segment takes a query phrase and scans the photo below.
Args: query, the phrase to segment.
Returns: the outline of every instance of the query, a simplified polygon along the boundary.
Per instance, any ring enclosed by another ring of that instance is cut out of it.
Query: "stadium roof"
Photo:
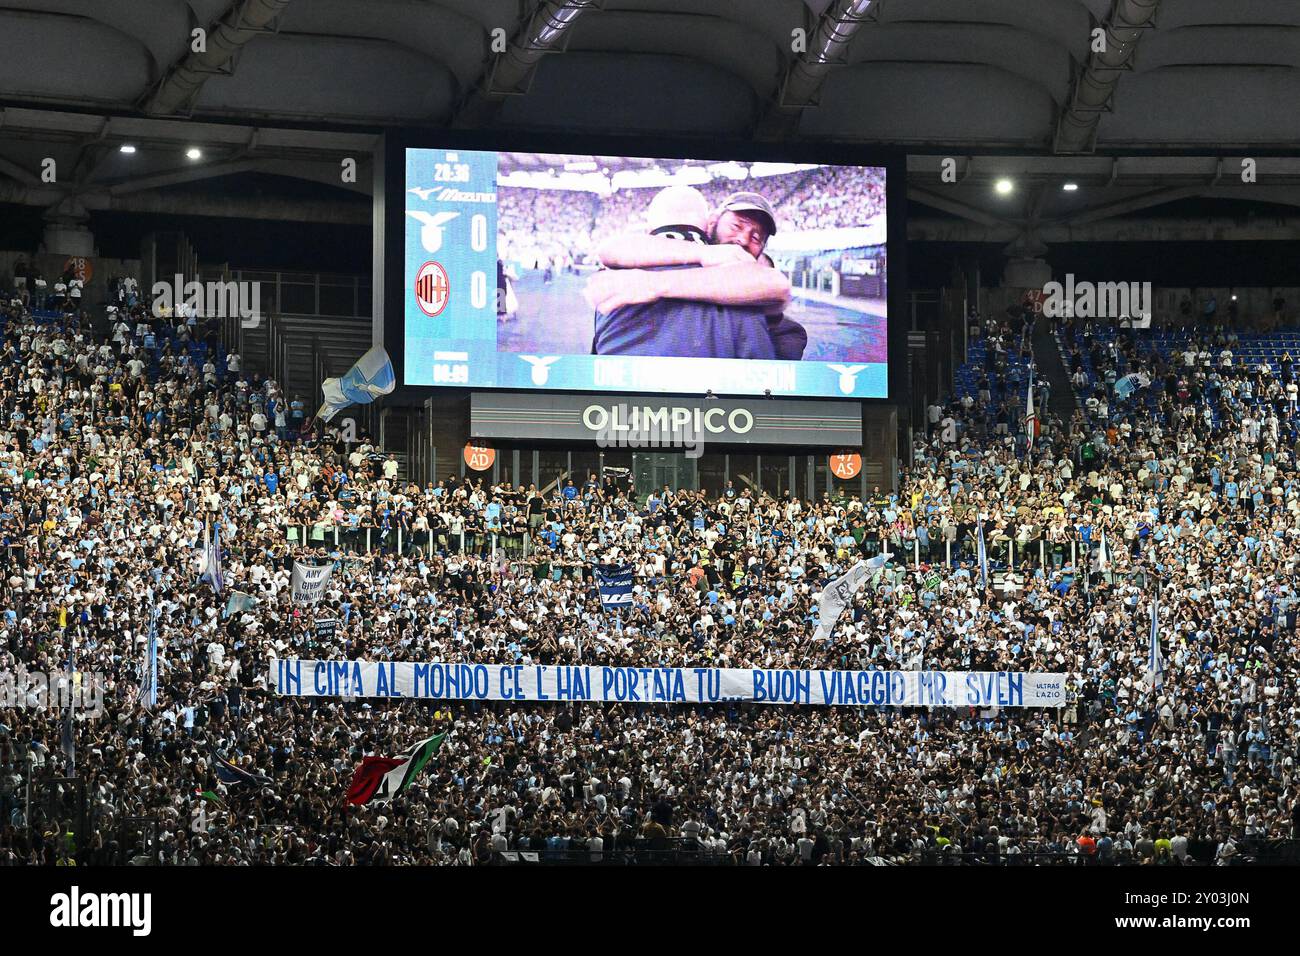
[[[944,238],[1011,237],[1067,220],[1093,223],[1195,196],[1300,207],[1300,159],[1262,158],[1249,186],[1241,181],[1241,159],[1300,145],[1300,113],[1285,106],[1300,101],[1300,4],[1292,0],[717,0],[160,0],[0,0],[0,202],[45,206],[47,218],[81,219],[90,211],[172,212],[361,223],[370,213],[358,194],[370,192],[368,163],[384,126],[639,133],[643,145],[665,135],[727,140],[900,143],[912,150],[908,176],[911,200],[966,225],[934,224]],[[199,180],[292,177],[334,187],[321,203],[254,201],[248,188],[218,199],[195,190]],[[1002,176],[1016,177],[1016,194],[1000,198],[991,187]],[[939,184],[941,158],[952,155],[957,179]],[[356,181],[340,181],[343,158],[357,160]],[[57,160],[57,183],[41,179],[46,158]],[[519,169],[543,162],[516,152]],[[205,50],[195,53],[195,30],[204,30]],[[1081,191],[1061,195],[1066,179]]]
[[[458,125],[777,138],[796,137],[1085,153],[1113,148],[1287,146],[1300,142],[1300,113],[1279,106],[1300,100],[1300,5],[1292,0],[748,0],[206,0],[5,0],[0,7],[0,88],[9,104],[95,111],[108,115],[212,118],[254,124]],[[192,50],[192,30],[207,30],[206,51]],[[804,30],[806,52],[792,52],[794,30]]]

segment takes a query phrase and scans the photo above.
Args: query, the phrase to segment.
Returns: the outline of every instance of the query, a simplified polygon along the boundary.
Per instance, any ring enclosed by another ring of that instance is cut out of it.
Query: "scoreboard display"
[[[888,393],[887,277],[884,273],[885,168],[407,148],[403,149],[403,380],[406,385],[667,393],[882,398]],[[859,256],[880,264],[879,274],[845,289],[825,277]]]
[[[496,153],[413,150],[408,151],[406,246],[407,316],[406,381],[410,384],[439,385],[495,385],[496,343],[497,208],[496,203]]]

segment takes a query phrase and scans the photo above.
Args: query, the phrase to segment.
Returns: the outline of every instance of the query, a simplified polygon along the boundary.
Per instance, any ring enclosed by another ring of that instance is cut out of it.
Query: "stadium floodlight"
[[[201,158],[202,154],[201,150],[195,147],[191,147],[186,153],[187,157],[192,160],[197,160]]]
[[[129,144],[122,144],[119,148],[119,152],[126,154],[134,154],[136,151],[136,146]]]
[[[996,192],[1000,195],[1009,195],[1014,189],[1014,185],[1011,180],[1003,178],[998,180],[995,185]]]
[[[1073,182],[1068,182],[1062,185],[1063,191],[1069,192],[1073,192],[1078,190],[1079,188],[1078,184]]]

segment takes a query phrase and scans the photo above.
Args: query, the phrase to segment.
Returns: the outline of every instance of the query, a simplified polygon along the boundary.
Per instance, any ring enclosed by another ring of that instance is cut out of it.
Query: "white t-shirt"
[[[816,843],[805,835],[795,844],[801,859],[805,862],[810,862],[812,857],[812,853]]]

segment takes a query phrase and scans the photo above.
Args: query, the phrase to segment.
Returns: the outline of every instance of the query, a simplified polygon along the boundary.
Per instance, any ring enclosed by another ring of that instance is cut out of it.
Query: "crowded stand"
[[[93,844],[73,845],[62,714],[35,701],[0,711],[0,863],[301,864],[490,864],[533,854],[542,862],[615,862],[632,856],[741,865],[904,863],[1227,864],[1293,835],[1300,821],[1295,758],[1300,722],[1295,621],[1300,535],[1294,371],[1288,352],[1264,370],[1222,356],[1242,344],[1217,331],[1173,342],[1098,329],[1061,329],[1062,350],[1085,404],[1066,421],[1049,414],[1041,382],[1032,444],[1024,400],[1034,361],[1026,319],[986,318],[950,402],[931,405],[897,486],[862,497],[846,487],[813,501],[767,494],[742,479],[710,492],[651,489],[579,474],[542,488],[448,479],[419,488],[364,434],[354,443],[304,417],[302,399],[244,370],[211,324],[154,315],[129,282],[99,323],[64,296],[54,310],[17,290],[5,297],[0,381],[1,669],[103,677],[103,714],[78,713],[71,729]],[[1062,709],[840,707],[311,700],[276,697],[268,678],[275,660],[293,658],[822,669],[1050,671],[1069,675]],[[356,764],[446,730],[448,737],[422,776],[393,803],[357,807],[343,801]],[[881,577],[859,593],[829,641],[814,640],[817,593],[856,560],[892,553]],[[592,569],[616,561],[633,566],[634,603],[619,615],[603,612]],[[336,563],[324,600],[310,608],[289,599],[293,559]],[[503,192],[502,205],[563,231],[584,229],[541,191]],[[1146,626],[1157,583],[1167,668],[1161,689],[1149,685]],[[208,524],[222,527],[224,589],[199,582],[198,555]],[[154,628],[159,648],[157,703],[145,707],[145,646]],[[1151,384],[1115,401],[1114,382],[1141,369]],[[823,203],[802,209],[810,226],[839,214]],[[989,574],[977,556],[978,527],[987,538]]]

